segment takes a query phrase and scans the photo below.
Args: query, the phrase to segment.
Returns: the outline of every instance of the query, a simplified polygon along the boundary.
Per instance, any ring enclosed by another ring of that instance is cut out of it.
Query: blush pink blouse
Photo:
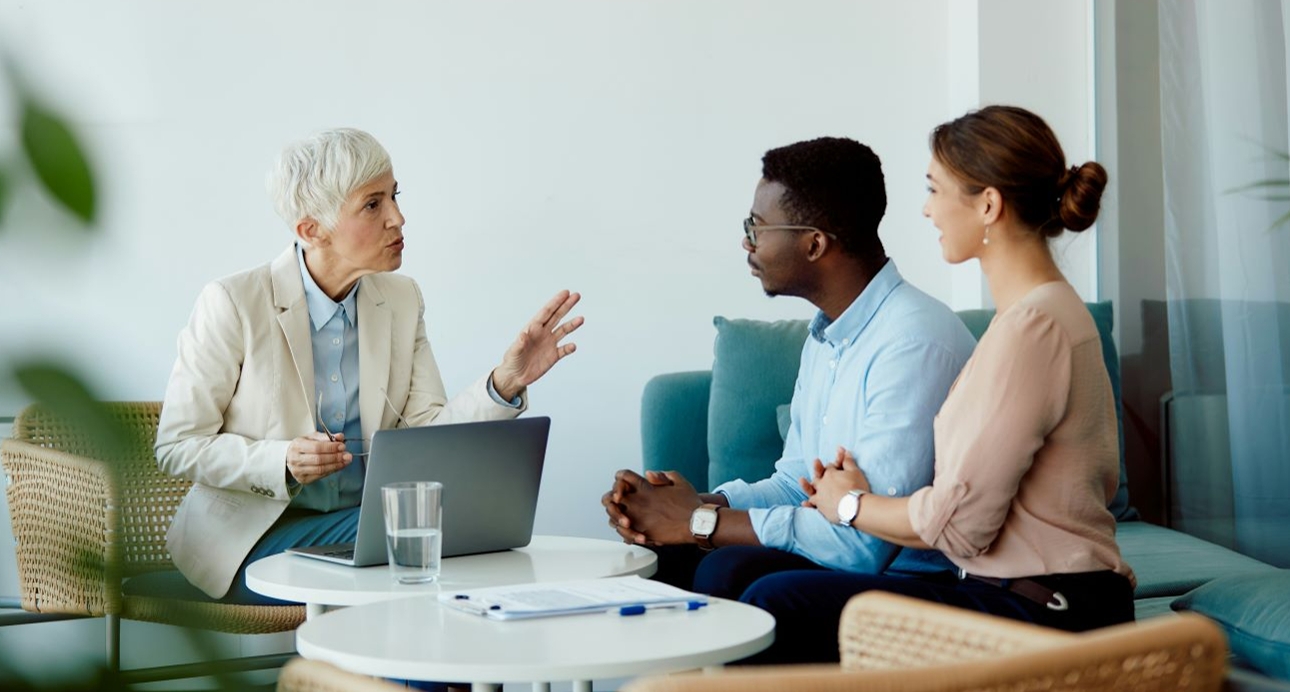
[[[934,423],[936,460],[934,482],[911,495],[908,512],[914,529],[922,539],[969,573],[999,578],[1112,570],[1134,579],[1115,542],[1115,522],[1106,505],[1118,486],[1119,454],[1115,405],[1096,327],[1085,305],[1068,283],[1054,282],[1038,286],[1005,312],[996,316],[953,386]]]

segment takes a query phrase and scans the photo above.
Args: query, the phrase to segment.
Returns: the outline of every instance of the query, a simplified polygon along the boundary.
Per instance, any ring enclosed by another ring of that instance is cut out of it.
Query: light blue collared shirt
[[[344,433],[347,451],[356,455],[365,451],[359,408],[359,375],[357,293],[360,287],[357,283],[339,303],[331,299],[315,282],[305,265],[303,248],[297,243],[297,257],[303,281],[311,326],[311,339],[314,369],[315,401],[310,402],[311,407],[319,406],[317,398],[321,394],[321,406],[315,416],[316,424],[319,413],[331,433]],[[364,480],[365,457],[356,456],[347,467],[324,478],[304,486],[291,502],[291,506],[326,512],[360,505]],[[317,424],[317,431],[325,432],[323,425]]]
[[[333,301],[316,283],[305,264],[303,247],[297,244],[296,251],[311,323],[311,340],[314,368],[315,397],[321,396],[321,417],[332,434],[344,432],[347,450],[355,456],[349,466],[329,476],[304,486],[291,502],[291,506],[326,512],[357,506],[361,501],[367,459],[356,455],[369,450],[362,438],[362,428],[359,410],[359,375],[357,294],[359,283],[339,302]],[[509,402],[501,399],[489,377],[487,388],[492,399],[500,405],[517,408],[523,403],[520,396]],[[326,432],[321,424],[317,426],[318,432]],[[318,407],[317,399],[309,404]]]
[[[840,445],[852,452],[876,494],[904,497],[931,483],[934,465],[933,420],[976,342],[960,320],[948,307],[905,282],[890,259],[853,303],[834,322],[821,312],[810,323],[791,406],[791,423],[782,456],[772,477],[751,484],[738,479],[717,487],[735,509],[748,509],[753,529],[763,545],[798,554],[829,568],[878,574],[889,567],[923,571],[918,563],[949,567],[949,563],[931,551],[906,551],[898,565],[891,564],[900,548],[862,532],[827,521],[818,511],[800,506],[805,497],[798,478],[809,478],[815,458],[831,464]]]

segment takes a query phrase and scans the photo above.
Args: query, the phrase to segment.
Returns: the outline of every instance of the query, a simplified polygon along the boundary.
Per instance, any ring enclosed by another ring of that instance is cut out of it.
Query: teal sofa
[[[681,471],[702,492],[735,477],[751,481],[769,476],[781,452],[790,401],[806,331],[806,321],[761,322],[717,317],[713,369],[663,374],[650,380],[643,391],[641,420],[644,469]],[[1136,610],[1139,618],[1168,613],[1174,599],[1214,579],[1262,571],[1281,572],[1270,565],[1192,536],[1140,521],[1129,502],[1122,447],[1120,487],[1110,506],[1118,521],[1117,538],[1124,557],[1137,573]],[[1111,302],[1088,304],[1102,337],[1104,355],[1120,413],[1120,367],[1112,335],[1113,313]],[[984,333],[994,311],[975,310],[958,313],[976,337]]]

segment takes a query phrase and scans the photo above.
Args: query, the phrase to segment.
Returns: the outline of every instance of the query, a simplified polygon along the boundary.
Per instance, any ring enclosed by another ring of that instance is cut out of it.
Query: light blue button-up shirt
[[[840,445],[852,452],[876,494],[905,497],[931,482],[934,468],[933,420],[976,342],[958,317],[943,304],[904,281],[890,260],[835,322],[820,312],[810,324],[791,405],[791,424],[782,456],[772,477],[751,484],[739,479],[717,487],[735,509],[747,509],[754,531],[763,545],[798,554],[826,567],[879,574],[890,566],[900,548],[857,530],[828,522],[820,512],[800,506],[805,497],[798,478],[810,478],[812,463],[818,458],[831,464]],[[893,568],[921,570],[920,565],[950,566],[933,551],[907,551]]]
[[[347,451],[356,455],[365,451],[359,409],[359,375],[357,293],[360,287],[357,283],[339,303],[331,299],[316,283],[307,269],[302,248],[297,244],[297,253],[311,325],[311,339],[314,368],[315,399],[310,406],[318,406],[317,396],[321,395],[321,404],[315,418],[318,432],[325,432],[323,425],[316,421],[320,413],[327,430],[333,433],[344,433]],[[347,467],[324,478],[304,486],[291,502],[292,507],[312,509],[325,512],[357,506],[361,500],[366,457],[356,456]]]
[[[316,283],[306,266],[303,248],[297,243],[296,251],[312,327],[311,340],[314,368],[315,397],[321,396],[320,412],[326,427],[317,424],[318,432],[344,433],[347,450],[354,455],[354,461],[340,471],[304,486],[291,502],[291,506],[327,512],[360,505],[366,469],[365,457],[357,456],[370,448],[363,440],[359,404],[359,375],[357,294],[360,284],[356,284],[340,302],[333,301]],[[523,400],[518,396],[508,403],[497,393],[490,377],[487,386],[490,397],[500,405],[518,408]],[[319,406],[316,399],[310,406]]]

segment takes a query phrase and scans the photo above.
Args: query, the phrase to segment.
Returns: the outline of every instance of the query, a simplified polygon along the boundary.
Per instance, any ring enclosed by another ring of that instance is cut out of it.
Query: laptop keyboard
[[[344,559],[348,559],[352,560],[354,556],[354,548],[345,548],[343,549],[339,549],[328,551],[322,553],[323,556]]]

